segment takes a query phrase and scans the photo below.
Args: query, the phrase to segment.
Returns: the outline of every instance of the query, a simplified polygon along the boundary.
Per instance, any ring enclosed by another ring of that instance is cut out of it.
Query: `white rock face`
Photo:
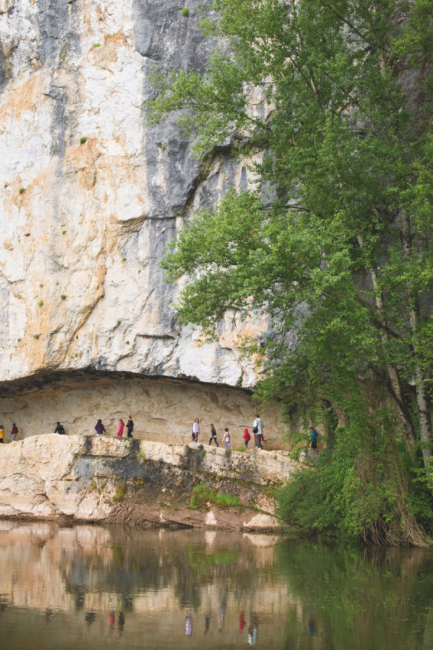
[[[158,264],[166,247],[186,218],[202,206],[215,204],[229,186],[247,187],[248,170],[217,154],[206,169],[191,155],[190,144],[171,119],[159,127],[148,127],[145,106],[153,92],[148,75],[153,64],[164,70],[176,67],[203,69],[212,44],[204,41],[197,23],[199,0],[189,1],[190,18],[181,17],[180,4],[172,0],[64,0],[0,0],[0,381],[9,381],[42,372],[88,369],[131,372],[164,377],[188,377],[198,381],[246,387],[255,385],[253,366],[240,359],[234,343],[246,326],[250,337],[268,328],[265,320],[258,318],[244,327],[222,322],[220,343],[200,345],[198,333],[177,325],[174,308],[178,289],[166,284]]]
[[[0,451],[0,517],[12,516],[55,519],[67,516],[77,520],[106,521],[128,521],[129,514],[145,507],[140,524],[148,521],[155,525],[166,525],[174,521],[182,525],[229,526],[250,530],[278,528],[280,524],[272,515],[274,502],[260,490],[265,486],[282,484],[288,480],[299,465],[290,460],[286,452],[227,452],[213,447],[204,453],[193,445],[170,445],[147,441],[128,441],[105,437],[61,436],[53,434],[34,437],[2,447]],[[245,509],[230,516],[216,507],[207,512],[196,512],[188,510],[189,496],[198,479],[212,485],[212,489],[220,493],[237,490]],[[259,515],[247,508],[258,503],[263,512]],[[252,497],[256,502],[249,504]]]

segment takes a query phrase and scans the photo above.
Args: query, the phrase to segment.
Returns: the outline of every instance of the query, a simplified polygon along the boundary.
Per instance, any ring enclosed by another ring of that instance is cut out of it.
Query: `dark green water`
[[[152,530],[145,531],[89,526],[62,528],[49,524],[20,525],[3,521],[0,525],[0,650],[50,650],[167,649],[198,648],[202,650],[246,647],[250,645],[268,649],[409,650],[433,648],[433,552],[403,549],[365,549],[357,546],[323,544],[303,541],[283,543],[272,537],[212,532]]]

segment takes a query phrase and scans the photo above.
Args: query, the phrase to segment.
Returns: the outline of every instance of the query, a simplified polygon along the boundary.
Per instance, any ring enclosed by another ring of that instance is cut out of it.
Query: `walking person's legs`
[[[245,447],[247,450],[248,448],[248,441],[244,441]]]

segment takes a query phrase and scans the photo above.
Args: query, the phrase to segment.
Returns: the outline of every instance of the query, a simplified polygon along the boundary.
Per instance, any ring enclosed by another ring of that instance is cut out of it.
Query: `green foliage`
[[[60,297],[62,301],[66,300],[67,296],[63,294],[60,296]]]
[[[433,510],[426,476],[423,470],[414,471],[405,447],[388,433],[390,423],[383,423],[383,429],[377,428],[368,435],[363,431],[357,431],[354,425],[337,431],[335,449],[323,451],[316,464],[298,472],[293,481],[281,489],[277,495],[279,515],[291,525],[303,531],[316,532],[326,531],[338,536],[361,537],[369,543],[390,544],[414,544],[420,546],[428,544],[429,540],[424,532],[433,533]]]
[[[218,19],[201,22],[205,33],[224,42],[224,48],[214,50],[206,74],[184,70],[163,76],[155,67],[152,79],[158,94],[150,104],[152,122],[160,120],[170,111],[176,111],[184,131],[196,133],[195,154],[203,157],[229,141],[232,154],[240,160],[260,153],[250,165],[257,185],[239,193],[232,189],[217,208],[200,212],[180,234],[163,263],[169,281],[185,280],[178,306],[180,321],[201,326],[206,337],[217,337],[220,320],[230,314],[238,323],[255,313],[268,315],[274,329],[270,335],[241,341],[244,353],[260,360],[263,372],[257,395],[264,401],[280,398],[286,419],[296,418],[299,424],[322,423],[328,427],[326,441],[336,454],[317,466],[319,478],[299,479],[305,495],[315,480],[328,481],[328,467],[337,483],[327,493],[329,512],[350,513],[344,504],[351,503],[354,519],[344,514],[346,531],[362,530],[365,538],[404,538],[394,527],[398,511],[413,530],[413,512],[432,508],[431,499],[418,506],[411,496],[412,476],[422,458],[428,474],[433,435],[429,418],[433,371],[433,320],[430,313],[433,295],[433,78],[433,0],[380,0],[376,2],[304,0],[288,3],[277,0],[217,0]],[[368,471],[365,486],[360,467],[377,468],[376,448],[387,437],[399,443],[405,440],[409,462],[399,460],[400,482],[391,475],[392,464],[383,468],[384,483],[376,482],[374,472]],[[346,421],[358,451],[350,458],[343,454],[329,416],[337,413]],[[263,111],[252,111],[251,91],[263,97]],[[402,70],[419,87],[402,83]],[[386,411],[390,406],[399,419],[395,422]]]
[[[206,454],[206,450],[205,449],[201,449],[200,452],[201,459],[202,458],[204,458]]]
[[[113,499],[116,502],[120,502],[124,501],[127,491],[127,486],[125,482],[121,482],[117,487]]]
[[[40,307],[43,307],[44,303],[43,300],[41,300],[38,302],[38,306]]]
[[[192,492],[190,500],[190,508],[194,510],[201,509],[207,509],[209,503],[214,504],[221,508],[226,508],[230,507],[241,506],[242,504],[237,496],[227,493],[219,494],[216,492],[211,490],[205,485],[197,485]]]
[[[35,334],[33,338],[36,340],[40,340],[39,339],[41,335],[39,334]]]
[[[181,13],[183,17],[189,17],[189,8],[185,6],[185,7],[182,8]]]
[[[80,144],[85,144],[87,141],[87,137],[84,136],[80,138]]]
[[[20,187],[19,190],[19,194],[24,194],[25,190],[26,191],[24,187]]]

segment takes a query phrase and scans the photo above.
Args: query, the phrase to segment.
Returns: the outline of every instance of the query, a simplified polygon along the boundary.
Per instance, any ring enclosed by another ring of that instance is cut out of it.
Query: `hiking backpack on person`
[[[253,431],[255,442],[255,447],[258,448],[262,448],[263,424],[259,414],[256,414],[256,417],[253,423]]]

